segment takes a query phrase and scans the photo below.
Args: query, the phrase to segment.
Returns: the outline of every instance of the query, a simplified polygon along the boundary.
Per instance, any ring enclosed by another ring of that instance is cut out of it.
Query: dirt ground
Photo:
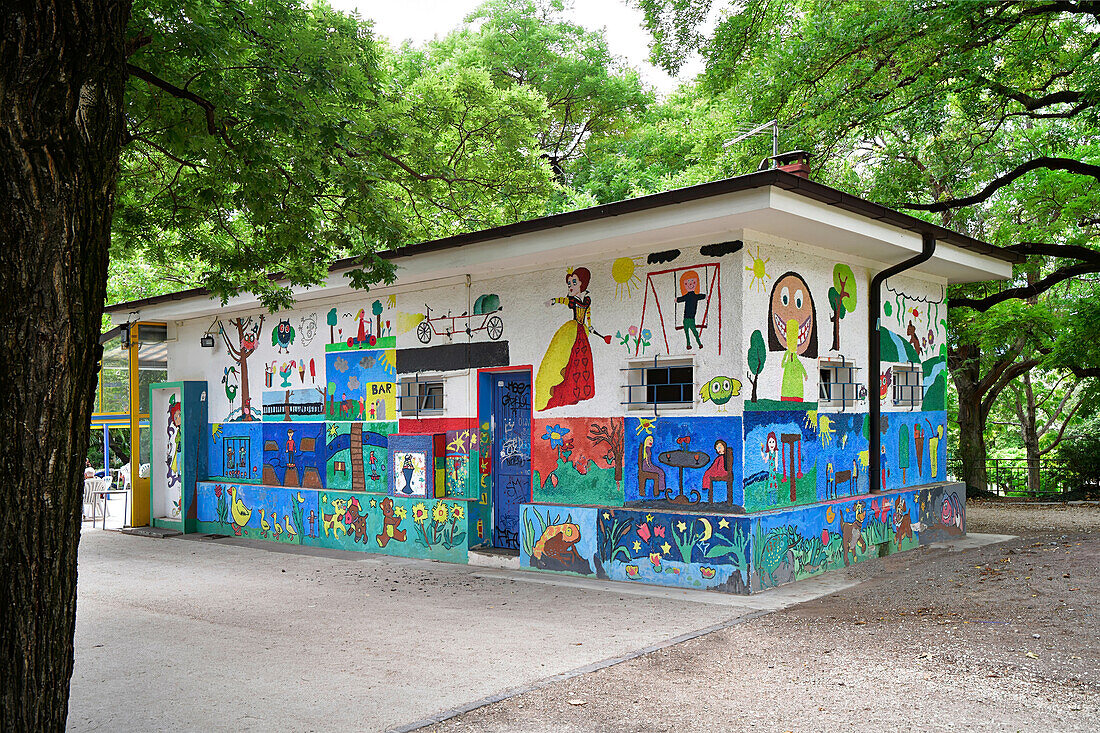
[[[1100,597],[1100,506],[1028,506],[988,502],[967,504],[970,532],[1018,535],[1017,540],[956,552],[930,547],[870,561],[845,571],[865,581],[844,591],[486,706],[427,729],[434,731],[678,731],[991,730],[1100,731],[1100,644],[1096,614]]]

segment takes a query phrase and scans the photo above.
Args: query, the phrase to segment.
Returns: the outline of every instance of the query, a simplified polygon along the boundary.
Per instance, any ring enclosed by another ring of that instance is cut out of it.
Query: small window
[[[629,410],[651,410],[656,411],[660,408],[685,408],[693,405],[696,391],[694,365],[690,360],[664,360],[654,359],[632,362],[628,368],[622,369],[626,377],[626,404]]]
[[[418,417],[426,415],[437,415],[443,413],[444,397],[444,385],[442,380],[436,379],[426,379],[420,376],[402,380],[399,398],[399,408],[402,415],[408,417]]]
[[[854,363],[843,360],[824,359],[819,362],[819,407],[838,409],[842,411],[855,405],[857,391],[857,368]]]
[[[921,406],[923,396],[922,381],[922,370],[921,366],[903,365],[897,365],[892,368],[893,378],[893,402],[895,406],[917,408]]]

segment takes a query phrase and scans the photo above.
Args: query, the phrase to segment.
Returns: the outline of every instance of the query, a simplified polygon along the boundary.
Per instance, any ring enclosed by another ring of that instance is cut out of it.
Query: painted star
[[[677,527],[680,532],[684,532],[686,529],[686,525],[682,520],[677,523]]]
[[[667,541],[660,546],[662,550],[665,555],[669,554],[671,547],[671,546]]]
[[[641,543],[638,541],[634,541],[633,546],[633,550],[636,552],[640,551],[641,547]]]
[[[376,499],[372,498],[369,502],[369,507],[371,508],[375,508],[377,507],[377,503]]]
[[[722,528],[728,528],[729,524],[728,520],[722,518],[719,522],[719,527]]]
[[[652,522],[653,520],[653,515],[651,514],[647,514],[646,517],[646,521],[648,522]]]

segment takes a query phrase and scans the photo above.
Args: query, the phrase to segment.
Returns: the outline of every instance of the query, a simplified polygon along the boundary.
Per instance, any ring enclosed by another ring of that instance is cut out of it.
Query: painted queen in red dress
[[[587,292],[591,274],[587,268],[581,267],[566,273],[567,297],[553,298],[546,302],[548,307],[558,304],[567,305],[572,311],[574,317],[559,328],[551,339],[537,373],[535,384],[535,410],[541,410],[575,404],[593,397],[595,391],[591,348],[588,335],[591,331],[591,298]]]

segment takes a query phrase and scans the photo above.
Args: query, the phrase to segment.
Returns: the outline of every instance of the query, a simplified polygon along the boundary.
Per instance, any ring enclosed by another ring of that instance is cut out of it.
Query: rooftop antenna
[[[773,119],[746,132],[738,134],[737,136],[724,142],[722,148],[728,148],[737,143],[749,137],[766,132],[770,127],[772,136],[772,157],[779,156],[779,128],[777,119]]]

